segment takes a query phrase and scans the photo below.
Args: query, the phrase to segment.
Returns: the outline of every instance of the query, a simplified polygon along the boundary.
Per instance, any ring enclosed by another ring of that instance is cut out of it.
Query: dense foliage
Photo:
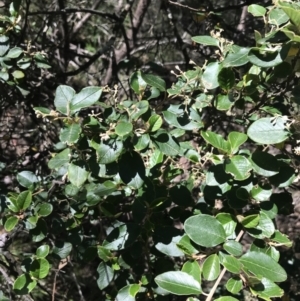
[[[297,157],[300,153],[297,138],[297,112],[300,97],[298,79],[300,48],[300,2],[277,1],[267,8],[256,4],[248,5],[248,12],[264,23],[264,30],[254,32],[255,44],[250,47],[240,46],[224,37],[223,30],[217,27],[207,35],[193,36],[192,41],[210,50],[211,56],[202,66],[190,61],[189,70],[183,71],[178,67],[173,70],[176,80],[169,88],[162,77],[139,70],[129,76],[130,98],[121,97],[118,86],[88,86],[77,91],[68,85],[58,85],[52,105],[35,107],[36,117],[60,126],[59,141],[53,145],[47,175],[25,170],[17,174],[18,187],[12,192],[1,196],[1,216],[5,231],[0,236],[2,255],[0,273],[9,287],[4,290],[12,301],[18,294],[29,300],[45,297],[60,301],[64,287],[56,287],[57,277],[71,266],[76,266],[77,272],[70,272],[77,287],[78,299],[84,300],[84,291],[77,278],[87,265],[93,267],[89,275],[98,287],[93,293],[100,300],[205,300],[232,301],[241,299],[245,291],[266,301],[285,295],[280,283],[287,281],[287,274],[280,261],[281,251],[292,246],[290,239],[275,226],[278,214],[291,214],[292,200],[287,188],[297,180]],[[20,31],[18,24],[20,1],[15,1],[10,5],[9,16],[1,16],[0,55],[1,70],[0,77],[5,89],[16,87],[26,96],[26,68],[48,68],[51,64],[42,50],[37,52],[10,45],[9,38]],[[22,252],[10,248],[10,233],[28,245]],[[223,289],[219,288],[221,280],[225,280]],[[52,279],[53,284],[47,285],[47,279]]]

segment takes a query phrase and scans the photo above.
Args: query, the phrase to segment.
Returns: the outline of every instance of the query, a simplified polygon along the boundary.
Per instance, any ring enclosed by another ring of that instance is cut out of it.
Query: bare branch
[[[72,32],[72,36],[73,35],[78,32],[78,31],[83,25],[93,14],[90,12],[83,16],[83,17],[75,26]],[[103,0],[97,0],[99,1],[95,2],[92,8],[92,10],[95,10],[102,1]]]
[[[202,8],[201,9],[197,9],[187,6],[189,5],[184,5],[180,3],[179,3],[169,0],[169,3],[173,5],[181,7],[192,11],[199,12],[204,12]]]
[[[93,9],[89,9],[73,8],[65,8],[64,10],[48,11],[44,11],[30,12],[27,14],[32,16],[35,15],[56,15],[73,13],[82,12],[88,13],[100,16],[105,18],[115,20],[113,21],[119,22],[119,17],[114,14],[106,13],[101,12]]]

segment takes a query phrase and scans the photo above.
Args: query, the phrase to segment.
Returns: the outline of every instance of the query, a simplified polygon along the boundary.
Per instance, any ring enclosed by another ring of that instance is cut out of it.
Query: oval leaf
[[[193,216],[187,219],[184,224],[184,228],[186,233],[193,241],[201,246],[212,247],[224,242],[226,238],[226,234],[224,229],[221,223],[215,218],[211,216],[203,214]]]
[[[70,105],[71,101],[75,94],[75,90],[72,88],[68,86],[64,85],[60,85],[56,90],[54,102],[56,109],[60,112],[65,115],[69,115],[70,113]]]
[[[90,86],[92,87],[88,87],[84,88],[77,94],[71,99],[70,108],[71,112],[74,113],[80,110],[80,109],[88,107],[92,105],[97,102],[100,98],[102,93],[102,89],[100,87]]]
[[[250,139],[258,143],[265,144],[276,144],[284,141],[289,137],[289,133],[286,129],[285,124],[287,120],[279,116],[275,121],[274,118],[266,117],[267,118],[262,118],[254,122],[249,128],[247,133]]]
[[[161,78],[155,75],[149,74],[142,74],[142,77],[145,82],[149,85],[158,89],[163,92],[164,91],[166,91],[166,85],[165,81]]]
[[[195,42],[199,44],[201,44],[209,46],[215,46],[219,47],[219,41],[217,39],[210,36],[206,36],[202,35],[204,36],[196,36],[192,37],[192,40]]]
[[[204,262],[202,268],[203,273],[203,277],[207,280],[212,281],[216,279],[219,276],[220,272],[220,262],[219,257],[215,254],[211,254]]]
[[[240,258],[240,262],[244,265],[245,268],[251,272],[256,276],[262,276],[272,281],[277,282],[281,282],[286,280],[287,278],[286,272],[284,270],[276,261],[267,255],[263,253],[259,252],[248,252]]]
[[[170,271],[159,275],[154,279],[158,286],[171,293],[178,295],[183,295],[200,294],[201,292],[201,287],[199,282],[194,279],[194,277],[184,272],[178,271]]]

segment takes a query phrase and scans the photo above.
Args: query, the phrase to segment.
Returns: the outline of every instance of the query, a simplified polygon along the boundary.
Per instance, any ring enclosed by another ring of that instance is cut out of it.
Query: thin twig
[[[78,292],[80,296],[80,301],[85,301],[85,299],[82,292],[81,288],[79,284],[76,276],[73,270],[71,274],[74,281],[76,285]],[[72,266],[73,267],[74,267],[72,263],[70,261],[70,263]]]
[[[169,0],[169,2],[170,4],[178,6],[192,11],[199,12],[204,12],[203,9],[197,9],[187,6],[189,5],[184,5],[180,3],[174,2]]]
[[[36,15],[58,15],[62,14],[75,13],[80,12],[89,13],[100,16],[106,18],[111,19],[117,22],[119,22],[119,17],[114,14],[106,13],[101,12],[96,10],[91,9],[73,8],[65,8],[64,10],[48,11],[42,11],[30,12],[27,14],[31,16]]]
[[[54,279],[53,281],[52,296],[52,301],[56,301],[55,300],[56,286],[57,278],[59,271],[58,269],[55,273]]]

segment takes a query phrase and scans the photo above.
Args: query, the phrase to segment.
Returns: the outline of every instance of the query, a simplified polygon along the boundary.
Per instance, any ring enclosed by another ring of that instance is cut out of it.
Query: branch
[[[117,66],[118,63],[125,58],[126,55],[129,56],[132,49],[135,47],[136,43],[136,37],[139,30],[142,24],[145,15],[150,4],[151,0],[139,0],[136,8],[132,15],[133,15],[131,26],[126,32],[125,34],[123,30],[123,35],[125,40],[119,49],[115,50],[115,53],[114,64],[111,65],[111,69],[113,66]],[[107,74],[103,83],[104,85],[109,84],[112,78],[113,72],[114,74],[113,70],[107,70]]]
[[[255,1],[252,0],[249,0],[237,5],[227,5],[222,7],[216,8],[210,7],[210,11],[215,13],[233,9],[238,9],[251,4]],[[206,11],[202,8],[196,9],[191,7],[187,5],[182,5],[184,4],[179,3],[169,0],[169,3],[173,5],[187,9],[194,12],[200,12],[205,13]]]
[[[64,0],[58,0],[58,4],[60,9],[63,13],[62,16],[63,25],[64,49],[64,54],[63,52],[64,58],[64,67],[66,70],[68,63],[69,43],[69,28],[68,24],[67,15],[65,11],[65,5]]]
[[[117,22],[119,22],[119,17],[114,14],[106,13],[101,12],[93,9],[89,9],[73,8],[65,8],[64,10],[50,11],[45,11],[29,12],[28,15],[57,15],[73,13],[82,12],[88,13],[96,15],[103,17],[107,19],[111,19]]]
[[[237,27],[237,30],[244,32],[245,31],[246,23],[245,21],[248,13],[247,6],[244,6],[242,10],[242,12],[239,23]]]
[[[90,60],[79,67],[78,69],[64,73],[59,74],[59,75],[68,76],[73,76],[78,74],[83,71],[91,65],[102,55],[106,53],[110,50],[113,45],[115,41],[115,37],[113,36],[103,48],[98,51],[92,56],[91,56]]]
[[[91,13],[87,13],[75,26],[72,32],[72,35],[74,35],[83,25],[93,14],[90,12]],[[93,5],[92,10],[94,11],[101,2],[103,0],[99,0]]]

